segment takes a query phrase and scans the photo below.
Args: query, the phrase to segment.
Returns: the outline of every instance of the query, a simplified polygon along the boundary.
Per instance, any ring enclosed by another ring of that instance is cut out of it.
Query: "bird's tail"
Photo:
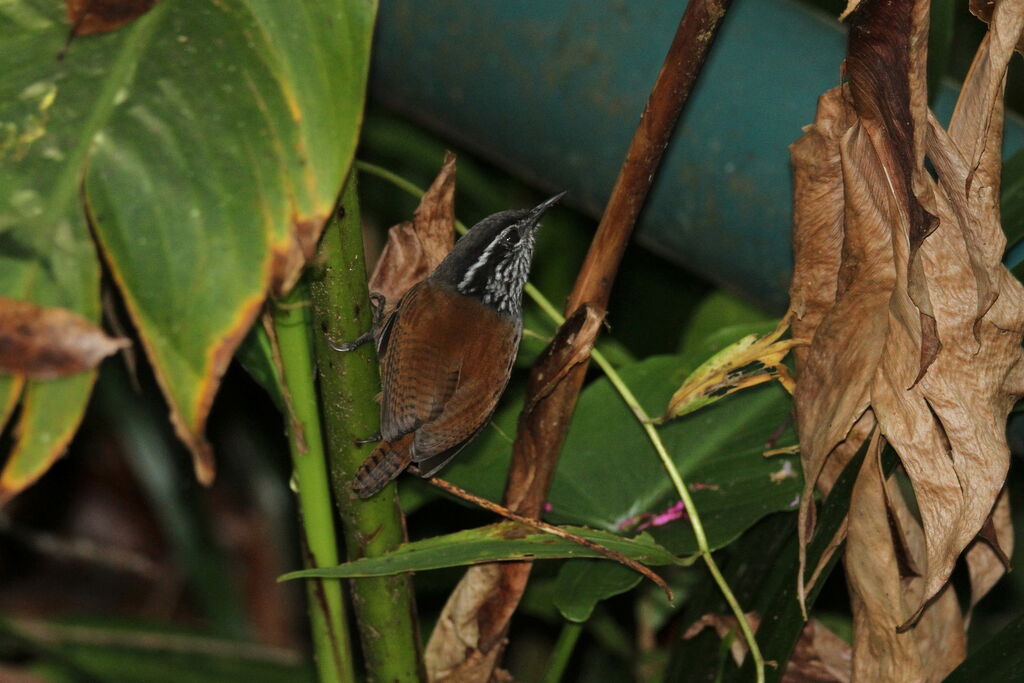
[[[411,433],[394,442],[383,441],[366,459],[358,469],[351,484],[351,488],[355,491],[360,498],[367,498],[375,494],[409,465],[411,461],[411,449],[414,433]]]

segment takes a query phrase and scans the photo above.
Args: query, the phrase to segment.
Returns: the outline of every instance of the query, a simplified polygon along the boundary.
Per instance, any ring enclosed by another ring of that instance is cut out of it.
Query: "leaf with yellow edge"
[[[716,353],[694,370],[670,399],[666,412],[658,421],[663,422],[694,412],[736,391],[777,379],[788,392],[793,393],[793,380],[782,361],[791,349],[808,343],[801,339],[780,339],[788,328],[790,317],[788,313],[779,323],[773,332],[764,336],[750,334]]]

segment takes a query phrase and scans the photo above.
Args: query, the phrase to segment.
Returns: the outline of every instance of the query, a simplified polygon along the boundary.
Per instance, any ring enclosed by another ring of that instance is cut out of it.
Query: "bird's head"
[[[493,214],[476,224],[461,238],[431,276],[454,288],[461,294],[473,297],[505,314],[518,316],[521,311],[522,291],[527,279],[534,249],[535,234],[544,213],[561,199],[563,192],[528,210],[511,210]]]

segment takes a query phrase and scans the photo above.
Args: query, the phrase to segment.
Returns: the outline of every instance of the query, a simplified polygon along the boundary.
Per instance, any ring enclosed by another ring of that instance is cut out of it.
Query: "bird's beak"
[[[564,191],[546,200],[531,210],[531,218],[537,220],[550,208],[559,202],[559,200],[567,193]]]

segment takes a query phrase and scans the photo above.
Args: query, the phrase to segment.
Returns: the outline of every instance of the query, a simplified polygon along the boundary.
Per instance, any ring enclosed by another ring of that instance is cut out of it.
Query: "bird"
[[[381,370],[380,443],[356,471],[350,487],[361,498],[371,497],[414,462],[422,478],[432,477],[478,434],[489,421],[510,378],[522,333],[522,295],[533,257],[536,233],[543,215],[564,196],[563,192],[530,209],[507,210],[488,216],[472,227],[427,277],[409,289],[369,336],[375,340]],[[350,350],[363,339],[333,348]],[[380,312],[384,305],[378,297],[374,304]]]

